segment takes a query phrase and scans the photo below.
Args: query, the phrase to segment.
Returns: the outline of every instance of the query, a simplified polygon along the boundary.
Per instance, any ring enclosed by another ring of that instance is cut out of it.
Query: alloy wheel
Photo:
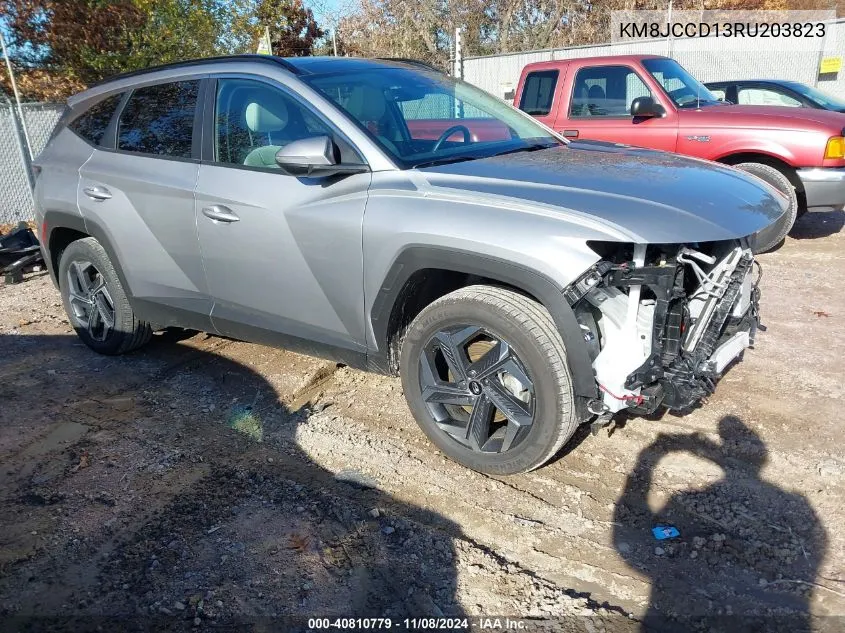
[[[423,348],[420,357],[420,385],[422,398],[440,430],[465,447],[477,452],[501,453],[514,449],[525,439],[534,421],[535,403],[534,384],[514,350],[505,340],[481,327],[473,325],[457,325],[437,331]]]
[[[115,313],[114,304],[106,286],[105,280],[102,274],[90,261],[72,261],[69,266],[67,271],[70,307],[76,326],[86,330],[88,334],[94,341],[104,342],[114,328],[115,322]]]

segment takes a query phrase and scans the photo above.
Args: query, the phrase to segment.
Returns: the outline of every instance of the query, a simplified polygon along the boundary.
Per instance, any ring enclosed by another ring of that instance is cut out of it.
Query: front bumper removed
[[[633,260],[615,264],[601,262],[595,272],[592,290],[584,294],[584,300],[593,305],[597,319],[581,326],[591,337],[593,330],[602,343],[600,352],[595,355],[594,367],[603,399],[590,403],[589,411],[606,418],[623,409],[639,414],[651,414],[660,407],[687,411],[713,392],[717,381],[729,366],[752,344],[759,325],[758,307],[760,294],[754,269],[755,263],[749,248],[732,242],[710,254],[680,246],[674,256],[663,256],[649,264],[645,263],[645,246],[641,246],[639,262],[636,249]]]

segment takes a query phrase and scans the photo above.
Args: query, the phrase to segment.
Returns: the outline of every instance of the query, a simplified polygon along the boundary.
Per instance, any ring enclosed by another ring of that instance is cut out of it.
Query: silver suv
[[[758,323],[753,241],[785,212],[787,199],[758,179],[724,166],[659,152],[600,142],[570,143],[530,117],[474,87],[412,61],[242,56],[183,63],[117,77],[71,98],[67,112],[37,163],[36,199],[44,253],[74,329],[97,353],[120,354],[142,347],[156,329],[177,326],[288,348],[374,371],[400,374],[410,410],[426,434],[444,453],[464,465],[486,473],[509,474],[536,468],[551,458],[583,422],[605,425],[620,411],[644,415],[663,407],[686,410],[713,391],[716,379],[751,344]]]

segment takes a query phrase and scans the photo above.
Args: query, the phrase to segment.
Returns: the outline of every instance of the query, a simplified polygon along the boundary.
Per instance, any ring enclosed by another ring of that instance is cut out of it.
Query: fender
[[[209,332],[215,332],[209,315],[194,312],[175,306],[169,306],[135,296],[128,282],[107,230],[98,223],[74,214],[62,211],[45,211],[43,221],[46,225],[47,234],[43,248],[46,261],[51,262],[49,268],[52,279],[58,288],[57,272],[53,269],[49,245],[53,231],[60,228],[69,228],[95,238],[103,248],[115,270],[129,302],[137,317],[158,327],[177,327]]]
[[[435,247],[412,246],[401,251],[392,264],[373,303],[369,317],[370,323],[379,349],[368,351],[368,366],[375,371],[389,372],[388,325],[392,311],[402,289],[413,273],[425,269],[438,269],[484,277],[504,283],[527,292],[544,305],[551,315],[564,342],[575,395],[587,397],[597,397],[598,393],[591,359],[579,325],[571,308],[562,294],[563,289],[550,279],[534,271],[508,261],[467,252]]]
[[[44,213],[42,221],[46,227],[45,241],[42,245],[45,255],[45,261],[50,262],[49,269],[54,282],[58,287],[58,281],[56,277],[57,271],[53,269],[50,248],[50,244],[53,233],[56,229],[66,228],[71,229],[95,238],[102,246],[106,252],[117,274],[131,304],[133,299],[131,289],[128,284],[120,262],[105,231],[96,223],[88,221],[80,215],[64,211],[49,210]]]
[[[730,156],[738,154],[758,154],[770,157],[793,167],[796,163],[796,158],[790,150],[783,146],[775,142],[768,140],[762,142],[756,141],[748,142],[750,141],[741,139],[719,146],[717,152],[708,159],[720,162]]]

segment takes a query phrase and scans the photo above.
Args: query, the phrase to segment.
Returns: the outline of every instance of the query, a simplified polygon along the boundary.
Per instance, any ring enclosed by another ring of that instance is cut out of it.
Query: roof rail
[[[147,74],[162,70],[206,65],[211,63],[245,61],[272,63],[283,67],[294,74],[303,74],[303,71],[282,57],[258,54],[237,54],[239,55],[219,56],[195,59],[169,63],[114,75],[90,85],[89,88],[100,86],[118,80]]]
[[[432,64],[411,58],[393,57],[378,57],[377,60],[382,61],[398,62],[422,67],[437,72],[441,74],[445,74],[443,70],[432,65]]]

